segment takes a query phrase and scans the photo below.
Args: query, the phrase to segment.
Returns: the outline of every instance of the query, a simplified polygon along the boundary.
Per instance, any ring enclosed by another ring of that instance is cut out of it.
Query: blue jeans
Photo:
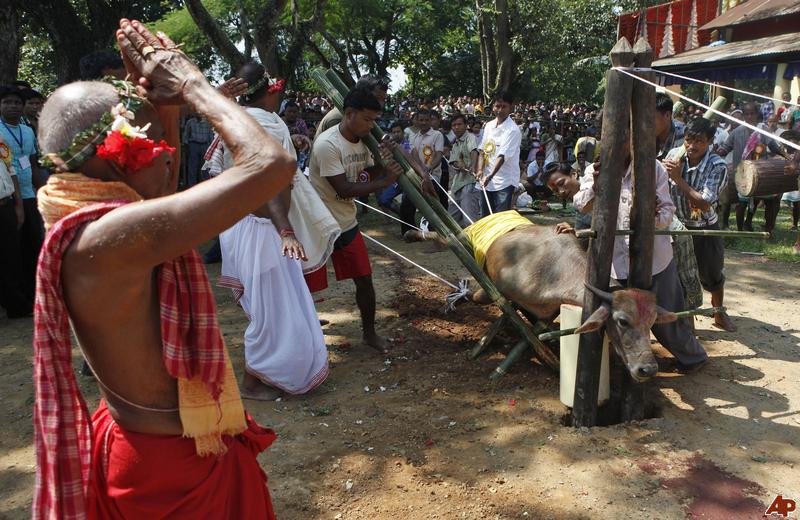
[[[512,198],[516,187],[512,185],[497,191],[486,191],[491,207],[491,212],[487,204],[486,197],[481,194],[481,219],[493,213],[510,210],[512,207]]]

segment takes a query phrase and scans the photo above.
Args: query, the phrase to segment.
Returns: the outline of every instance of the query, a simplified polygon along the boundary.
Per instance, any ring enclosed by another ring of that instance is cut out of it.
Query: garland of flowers
[[[100,158],[115,162],[127,173],[133,173],[149,166],[162,153],[173,153],[175,149],[162,140],[158,144],[147,138],[146,131],[151,127],[149,123],[143,127],[133,126],[129,123],[135,118],[135,113],[142,105],[145,99],[135,94],[133,86],[130,82],[109,78],[103,80],[113,85],[117,90],[122,101],[102,115],[98,122],[76,135],[67,149],[59,152],[47,154],[42,161],[43,166],[60,171],[71,171],[82,164],[96,153]]]
[[[281,92],[284,88],[285,84],[285,80],[279,80],[270,77],[266,70],[261,79],[247,89],[244,94],[245,97],[250,97],[265,86],[268,86],[267,93]]]

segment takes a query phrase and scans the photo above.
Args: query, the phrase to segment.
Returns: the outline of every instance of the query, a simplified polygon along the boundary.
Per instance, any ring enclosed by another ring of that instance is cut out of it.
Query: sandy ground
[[[560,424],[566,409],[558,400],[558,376],[527,358],[497,383],[487,378],[516,337],[512,329],[497,341],[490,353],[473,362],[465,354],[498,314],[495,308],[466,303],[447,316],[439,312],[449,288],[370,245],[375,272],[381,328],[394,343],[388,359],[361,345],[352,283],[340,283],[317,295],[320,315],[332,322],[325,329],[332,368],[328,381],[308,395],[269,403],[246,403],[257,420],[278,432],[278,441],[259,459],[268,475],[279,519],[352,519],[675,518],[736,519],[759,518],[777,493],[800,501],[800,362],[800,267],[731,253],[727,260],[727,303],[740,332],[732,335],[713,328],[708,318],[698,318],[698,333],[712,360],[702,372],[689,376],[661,372],[650,387],[662,416],[633,424],[578,430]],[[0,434],[0,519],[28,518],[34,477],[32,437],[31,320],[0,320],[1,391]],[[398,240],[396,226],[373,220],[367,231],[454,282],[467,273],[449,252],[430,253],[431,244],[406,245]],[[240,368],[245,317],[226,290],[217,290],[221,323],[236,366]],[[78,377],[92,407],[98,394],[92,381]],[[212,281],[219,273],[219,265],[209,268]],[[658,346],[657,354],[668,362],[669,355]]]

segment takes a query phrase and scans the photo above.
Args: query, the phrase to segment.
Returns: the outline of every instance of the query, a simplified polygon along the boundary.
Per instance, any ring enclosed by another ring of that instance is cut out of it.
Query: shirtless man
[[[49,388],[38,379],[52,367],[37,365],[37,441],[73,427],[59,447],[37,442],[37,489],[33,517],[50,517],[58,512],[84,508],[90,516],[147,518],[162,509],[173,518],[219,518],[272,517],[271,503],[255,455],[272,440],[263,438],[265,430],[252,423],[237,429],[240,435],[223,437],[225,455],[203,457],[184,451],[189,440],[180,390],[189,380],[177,379],[168,372],[164,342],[169,339],[159,278],[164,266],[226,229],[284,189],[294,174],[295,161],[239,106],[219,94],[165,34],[152,35],[140,22],[122,19],[116,36],[130,74],[147,99],[135,114],[135,126],[150,124],[147,136],[157,142],[165,136],[164,116],[174,115],[174,105],[188,104],[206,119],[231,147],[236,165],[215,178],[176,195],[177,172],[168,153],[156,157],[150,166],[132,172],[96,154],[82,160],[60,162],[69,169],[79,169],[91,185],[128,185],[143,201],[123,205],[79,227],[60,258],[46,258],[60,265],[64,303],[82,351],[95,372],[104,401],[93,420],[94,444],[90,471],[86,466],[86,432],[79,413],[73,424],[38,402]],[[100,81],[69,84],[57,90],[43,108],[41,144],[45,154],[68,151],[77,134],[89,128],[122,99],[111,86]],[[47,353],[49,332],[51,344],[63,339],[63,330],[53,338],[52,321],[67,322],[38,309],[35,346]],[[216,323],[214,306],[199,309],[191,301],[191,320]],[[124,460],[114,451],[141,442],[136,465]],[[222,397],[232,392],[231,402],[240,402],[234,383],[214,399],[225,409]],[[71,391],[78,393],[71,370],[62,370],[58,380],[68,380]],[[79,395],[71,397],[74,412],[83,403]],[[194,337],[196,344],[186,347],[199,350],[205,338]],[[61,461],[79,451],[81,460]],[[51,218],[51,238],[59,228]],[[188,281],[208,290],[205,276],[200,283]],[[125,493],[114,493],[115,486],[126,487]],[[52,244],[43,257],[59,246]],[[89,470],[92,491],[87,492]]]

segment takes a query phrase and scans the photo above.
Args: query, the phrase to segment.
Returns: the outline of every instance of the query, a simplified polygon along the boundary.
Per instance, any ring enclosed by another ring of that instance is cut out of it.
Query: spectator
[[[513,99],[510,93],[504,91],[496,97],[493,107],[496,118],[489,122],[484,130],[484,137],[479,146],[481,153],[478,158],[475,175],[479,180],[487,196],[481,199],[481,216],[485,217],[493,213],[511,209],[513,195],[520,178],[519,158],[521,141],[521,135],[518,127],[509,116],[513,110]]]
[[[0,135],[0,240],[2,244],[0,248],[0,304],[6,311],[8,317],[12,319],[30,316],[33,308],[31,293],[24,288],[24,278],[22,260],[20,230],[24,222],[24,209],[18,180],[13,165],[13,156],[10,148]]]
[[[0,136],[5,144],[10,148],[13,159],[12,165],[18,179],[24,212],[24,220],[20,231],[23,272],[23,285],[28,295],[33,296],[36,270],[39,253],[43,240],[43,225],[36,203],[36,184],[40,184],[40,179],[34,179],[34,173],[39,171],[35,135],[32,128],[21,122],[25,101],[22,90],[12,87],[0,87]]]
[[[285,106],[283,113],[283,119],[289,129],[291,135],[296,134],[309,136],[308,129],[306,123],[299,115],[299,108],[298,104],[290,100]]]
[[[86,55],[81,58],[79,64],[80,76],[82,80],[96,80],[108,76],[118,79],[124,79],[127,75],[127,71],[121,58],[119,53],[111,50],[99,50]]]
[[[192,187],[201,181],[201,169],[204,163],[204,156],[214,137],[212,129],[208,123],[198,115],[193,113],[189,117],[185,124],[182,142],[186,147],[186,155],[187,159],[186,170],[186,187]]]

